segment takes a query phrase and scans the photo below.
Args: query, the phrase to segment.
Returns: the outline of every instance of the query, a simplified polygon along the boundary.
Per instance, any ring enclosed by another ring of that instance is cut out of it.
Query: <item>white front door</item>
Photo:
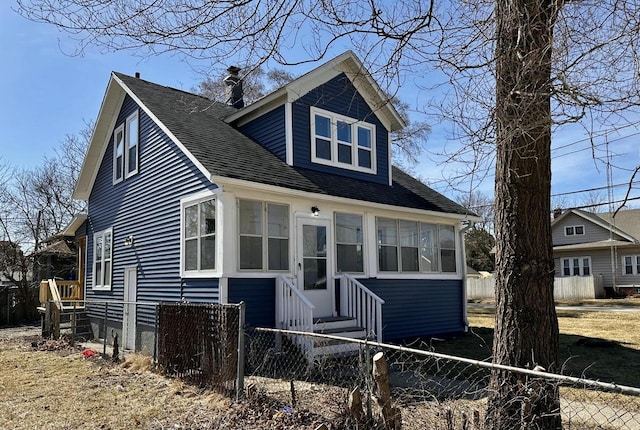
[[[121,342],[123,349],[135,350],[136,330],[136,307],[135,303],[137,298],[137,268],[125,268],[124,279],[124,299],[125,303],[123,309],[123,334]]]
[[[297,256],[296,260],[297,280],[297,286],[303,293],[315,306],[314,317],[323,317],[335,315],[334,304],[334,286],[331,252],[331,221],[323,219],[300,217],[297,220]]]

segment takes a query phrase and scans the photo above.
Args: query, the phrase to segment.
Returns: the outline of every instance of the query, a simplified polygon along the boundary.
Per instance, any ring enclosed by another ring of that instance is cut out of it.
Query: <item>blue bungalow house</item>
[[[75,221],[67,234],[74,233],[86,255],[86,273],[82,275],[87,300],[246,303],[246,324],[311,331],[321,329],[358,326],[380,339],[395,339],[465,331],[466,324],[463,228],[466,220],[477,220],[476,216],[392,165],[390,133],[403,127],[404,122],[356,57],[350,50],[242,109],[119,73],[112,73],[73,197],[88,201],[88,215]],[[124,345],[132,348],[138,333],[153,322],[153,316],[140,310],[125,314]]]

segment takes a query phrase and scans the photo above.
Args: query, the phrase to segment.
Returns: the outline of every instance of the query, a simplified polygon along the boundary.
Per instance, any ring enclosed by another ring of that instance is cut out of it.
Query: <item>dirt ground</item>
[[[148,357],[132,355],[122,364],[115,364],[97,354],[89,357],[78,347],[72,348],[62,341],[42,341],[38,327],[20,327],[22,328],[0,330],[0,429],[216,429],[315,429],[324,422],[330,429],[338,428],[339,418],[334,414],[319,416],[303,410],[291,410],[270,399],[256,398],[240,403],[233,403],[221,395],[170,379],[150,371],[150,361]]]

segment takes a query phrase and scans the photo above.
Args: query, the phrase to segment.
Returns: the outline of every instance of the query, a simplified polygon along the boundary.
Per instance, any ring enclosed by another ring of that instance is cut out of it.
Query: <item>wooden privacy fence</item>
[[[160,304],[158,311],[158,364],[167,375],[186,379],[203,386],[211,387],[222,393],[240,396],[243,390],[244,364],[243,328],[244,324],[244,304],[234,305],[208,304]]]
[[[596,275],[594,276],[582,276],[560,277],[554,278],[554,299],[586,299],[605,298],[605,293],[602,275]],[[467,299],[494,298],[495,277],[491,276],[486,278],[467,278]]]

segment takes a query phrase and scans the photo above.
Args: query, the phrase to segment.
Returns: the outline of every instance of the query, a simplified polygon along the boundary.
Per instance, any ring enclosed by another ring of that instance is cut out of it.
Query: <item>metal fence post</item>
[[[158,334],[159,314],[160,304],[156,303],[155,306],[155,315],[154,336],[154,341],[153,360],[154,364],[157,364],[158,339]]]
[[[104,313],[103,330],[104,337],[103,344],[103,355],[107,356],[106,355],[107,343],[107,328],[108,308],[108,302],[105,302],[105,309]]]
[[[244,344],[244,334],[245,312],[245,302],[243,301],[238,304],[239,311],[238,318],[238,335],[237,368],[237,389],[236,398],[239,402],[244,396],[244,361],[245,357]]]

